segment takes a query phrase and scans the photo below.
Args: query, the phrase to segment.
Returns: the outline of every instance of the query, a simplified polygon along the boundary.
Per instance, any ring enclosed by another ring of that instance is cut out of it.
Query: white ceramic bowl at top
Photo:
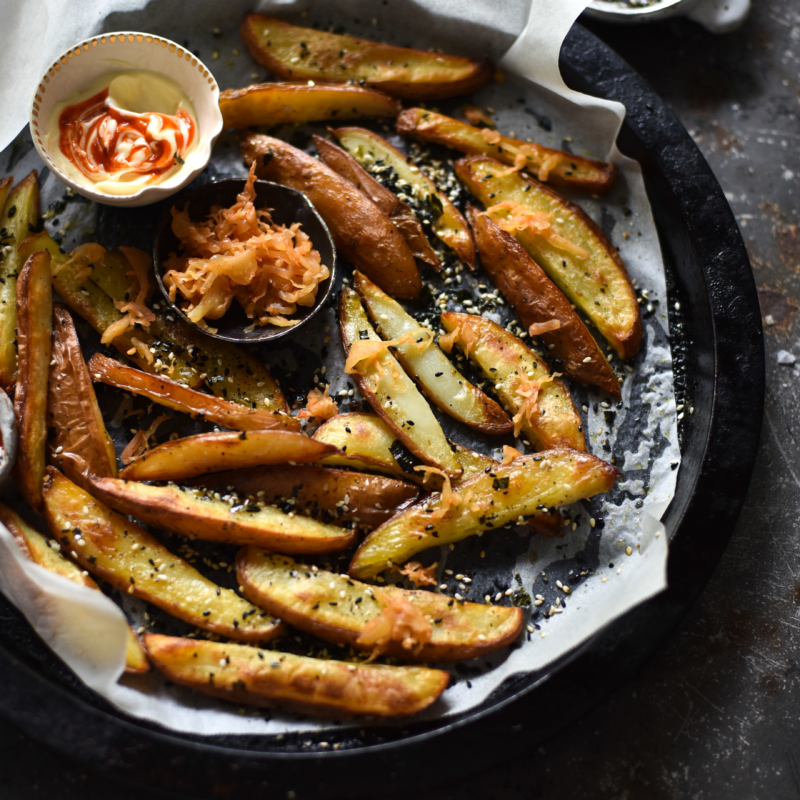
[[[99,203],[129,207],[150,204],[174,194],[196,177],[208,163],[213,145],[222,130],[222,117],[219,107],[219,90],[216,79],[202,62],[185,48],[167,39],[144,33],[123,31],[97,35],[76,44],[55,60],[42,77],[31,104],[30,129],[36,149],[51,171],[76,192]],[[194,157],[162,182],[144,186],[133,194],[115,195],[93,189],[72,179],[59,168],[46,147],[46,129],[54,106],[108,73],[124,70],[148,70],[168,77],[179,85],[194,106],[199,137]]]

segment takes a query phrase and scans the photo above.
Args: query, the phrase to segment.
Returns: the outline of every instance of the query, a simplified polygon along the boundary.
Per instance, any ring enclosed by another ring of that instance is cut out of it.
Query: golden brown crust
[[[435,702],[449,683],[449,673],[420,667],[395,667],[380,665],[366,665],[319,659],[237,645],[178,638],[154,634],[145,634],[144,643],[152,662],[169,680],[232,702],[302,713],[343,717],[362,715],[385,717],[406,716],[417,713]]]
[[[374,178],[348,153],[337,145],[315,134],[313,140],[323,162],[333,170],[354,185],[390,218],[407,243],[413,255],[431,265],[437,270],[441,270],[442,266],[430,244],[419,221],[409,206]]]
[[[143,396],[165,406],[235,430],[246,431],[276,429],[301,431],[300,422],[284,413],[278,413],[265,409],[255,409],[195,390],[161,375],[145,372],[125,365],[100,353],[95,353],[87,365],[92,380]]]
[[[414,257],[405,241],[388,216],[354,186],[318,160],[280,140],[260,134],[249,133],[242,136],[242,150],[246,161],[257,163],[257,173],[259,177],[277,182],[305,193],[329,227],[339,254],[358,269],[368,275],[390,295],[400,298],[412,299],[417,297],[421,289],[421,281]]]
[[[621,395],[618,379],[586,327],[563,294],[513,236],[501,229],[487,216],[470,207],[468,213],[482,265],[493,281],[515,309],[526,330],[533,324],[556,320],[562,325],[559,329],[537,334],[547,348],[548,359],[559,362],[554,367],[580,383],[598,386],[619,399]]]
[[[355,542],[356,532],[318,522],[302,515],[286,514],[273,506],[260,506],[247,502],[232,507],[202,489],[192,490],[173,485],[155,486],[137,482],[106,478],[94,480],[93,493],[117,511],[134,516],[148,524],[192,538],[235,544],[255,544],[278,552],[309,554],[337,552],[347,548]]]
[[[115,450],[104,424],[71,315],[63,305],[55,304],[53,312],[52,360],[50,366],[47,417],[49,432],[47,448],[49,461],[80,486],[88,490],[91,477],[117,477],[117,463]]]
[[[576,188],[596,194],[606,194],[614,187],[617,177],[617,170],[614,164],[594,160],[529,142],[502,136],[493,145],[481,134],[483,130],[444,115],[420,108],[412,108],[404,111],[397,117],[396,128],[399,133],[419,140],[448,146],[469,155],[485,155],[496,159],[506,165],[515,166],[516,151],[525,147],[531,154],[528,171],[536,171],[550,158],[556,158],[556,163],[549,171],[547,181],[553,185]]]
[[[247,470],[232,470],[204,475],[190,481],[190,485],[201,485],[217,491],[228,490],[243,496],[256,498],[268,504],[280,503],[283,508],[288,499],[292,508],[331,523],[351,521],[370,529],[378,526],[388,519],[400,508],[416,500],[419,495],[419,488],[413,484],[391,478],[314,465],[282,465],[270,467],[259,467]]]
[[[238,89],[227,89],[220,94],[219,103],[223,118],[223,127],[238,129],[263,125],[294,124],[324,120],[369,117],[396,117],[401,108],[397,100],[380,91],[351,84],[332,84],[310,85],[306,83],[262,83]]]
[[[240,31],[245,46],[254,58],[283,80],[309,80],[339,83],[352,81],[365,83],[402,99],[417,100],[441,99],[471,92],[486,84],[494,75],[494,66],[487,60],[479,61],[459,56],[437,54],[297,26],[255,13],[244,15]]]
[[[51,355],[52,313],[52,281],[49,253],[37,252],[28,258],[16,282],[17,304],[17,380],[14,399],[14,408],[18,426],[18,453],[14,471],[15,481],[25,500],[37,511],[42,511],[42,486],[44,481],[46,457],[48,385]]]
[[[453,661],[479,657],[507,646],[517,638],[522,630],[523,614],[520,608],[484,605],[466,602],[453,602],[452,597],[423,590],[409,590],[392,586],[377,588],[322,570],[312,570],[307,566],[282,556],[275,556],[253,547],[241,549],[236,558],[237,577],[247,599],[295,627],[329,642],[344,644],[369,652],[373,645],[361,645],[358,640],[367,624],[378,617],[386,607],[384,600],[400,597],[415,606],[432,624],[430,640],[413,649],[404,646],[401,640],[393,639],[386,644],[385,653],[406,662]]]
[[[151,450],[121,471],[120,477],[126,480],[146,481],[153,480],[179,480],[195,477],[201,474],[229,469],[244,468],[285,463],[302,463],[313,462],[336,452],[336,448],[296,432],[280,430],[257,430],[253,431],[209,433],[191,436],[167,442]]]

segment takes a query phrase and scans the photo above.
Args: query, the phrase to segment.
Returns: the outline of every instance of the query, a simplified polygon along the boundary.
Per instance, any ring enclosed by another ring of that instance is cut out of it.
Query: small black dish
[[[314,305],[309,307],[299,306],[293,317],[299,321],[290,327],[262,326],[251,329],[253,321],[247,317],[240,305],[234,301],[226,313],[218,319],[210,321],[216,334],[191,321],[178,305],[169,299],[169,291],[163,282],[164,264],[172,253],[179,253],[183,247],[171,229],[172,217],[171,212],[160,226],[154,242],[153,253],[156,278],[166,303],[189,324],[211,337],[242,344],[272,341],[295,332],[316,314],[328,300],[334,283],[336,264],[336,249],[326,224],[304,193],[269,181],[257,180],[254,185],[256,192],[255,204],[257,208],[269,208],[274,224],[288,226],[299,221],[304,232],[308,235],[330,273],[329,277],[319,285]],[[179,197],[175,205],[182,209],[188,201],[188,216],[194,221],[205,220],[213,206],[231,207],[245,186],[245,179],[214,180],[186,196]]]

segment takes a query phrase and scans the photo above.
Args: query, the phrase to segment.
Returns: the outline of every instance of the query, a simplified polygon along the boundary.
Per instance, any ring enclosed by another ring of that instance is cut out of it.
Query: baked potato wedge
[[[334,447],[299,433],[279,430],[263,431],[206,433],[169,441],[151,450],[122,470],[120,477],[126,480],[148,481],[163,480],[177,481],[194,477],[201,474],[229,469],[242,469],[265,465],[313,462],[336,451]]]
[[[421,287],[421,281],[415,259],[404,239],[388,216],[352,184],[315,158],[282,141],[262,134],[249,133],[242,136],[242,153],[248,164],[256,160],[258,176],[281,184],[305,193],[329,227],[338,253],[355,267],[366,274],[393,297],[409,299],[418,297]]]
[[[203,576],[188,563],[168,550],[148,532],[94,498],[52,467],[48,467],[48,476],[44,491],[44,515],[53,538],[86,570],[120,590],[142,598],[174,616],[200,628],[235,640],[255,643],[269,641],[285,629],[279,622],[232,591],[217,585]]]
[[[28,559],[47,570],[93,590],[99,590],[97,583],[85,572],[61,554],[61,545],[54,540],[47,538],[25,522],[22,518],[11,509],[0,503],[0,520],[19,543],[22,551]],[[140,674],[149,671],[150,666],[144,648],[135,632],[128,626],[125,673]]]
[[[393,518],[367,536],[354,555],[349,571],[353,578],[364,580],[373,578],[392,564],[402,564],[417,553],[431,547],[454,543],[487,530],[501,527],[531,515],[546,513],[552,508],[570,504],[610,489],[619,473],[616,468],[590,454],[561,448],[530,456],[520,456],[507,465],[499,465],[491,471],[478,474],[460,485],[457,492],[444,492],[433,495]]]
[[[403,111],[397,118],[396,126],[398,133],[417,140],[447,146],[469,155],[483,155],[491,157],[506,165],[515,166],[519,157],[524,169],[540,180],[558,186],[578,188],[596,194],[604,194],[611,190],[616,182],[617,170],[613,164],[594,160],[529,142],[500,135],[498,131],[487,128],[479,128],[441,114],[421,108],[413,108]]]
[[[420,661],[452,661],[482,656],[508,645],[517,638],[522,629],[523,615],[521,608],[484,605],[467,602],[455,602],[448,596],[424,590],[408,590],[394,586],[373,587],[342,575],[309,567],[284,556],[272,554],[255,547],[241,549],[236,560],[237,577],[244,593],[251,601],[295,627],[330,642],[349,645],[370,652],[374,646],[358,642],[366,625],[380,617],[396,597],[411,604],[430,625],[428,635],[413,648],[404,645],[406,630],[390,629],[384,652],[401,660]]]
[[[30,253],[23,256],[19,251],[19,246],[28,236],[29,230],[37,224],[39,217],[39,192],[37,171],[33,171],[8,193],[0,213],[0,386],[7,390],[14,384],[17,368],[17,329],[16,286],[17,278]],[[7,178],[4,180],[3,194],[8,190]]]
[[[279,387],[262,361],[256,356],[230,343],[208,337],[183,322],[156,311],[156,319],[149,328],[128,330],[113,339],[111,344],[147,372],[164,373],[177,382],[190,386],[205,382],[214,395],[254,408],[263,408],[282,414],[288,413],[288,407]],[[124,316],[115,306],[113,301],[124,302],[130,289],[130,279],[123,280],[129,264],[107,253],[92,268],[91,276],[97,273],[98,279],[110,294],[90,277],[81,277],[86,265],[60,252],[58,245],[46,231],[29,237],[22,245],[20,251],[26,257],[40,249],[50,253],[55,274],[53,280],[54,288],[72,311],[82,317],[100,334]]]
[[[509,171],[493,159],[482,156],[471,156],[455,163],[456,174],[467,187],[487,208],[488,215],[501,227],[507,226],[520,243],[577,308],[585,314],[622,359],[630,358],[638,352],[642,338],[642,326],[638,303],[626,269],[616,250],[596,224],[577,206],[542,184]]]
[[[356,532],[320,522],[293,512],[285,513],[276,507],[229,494],[224,498],[204,488],[189,488],[172,484],[156,486],[139,482],[106,478],[93,481],[93,494],[115,510],[135,517],[146,523],[190,538],[236,544],[254,544],[275,551],[296,554],[326,553],[344,550],[355,542]]]
[[[396,436],[422,462],[457,477],[461,474],[461,467],[429,405],[389,351],[389,343],[383,343],[370,324],[357,292],[345,287],[340,298],[340,327],[347,360],[344,372],[352,375],[361,393]],[[419,338],[412,334],[414,340],[424,340],[421,332]]]
[[[88,491],[91,477],[117,477],[117,458],[113,443],[106,429],[70,312],[62,304],[55,304],[53,311],[52,358],[50,365],[47,405],[47,423],[48,429],[47,450],[48,460],[71,480]]]
[[[357,127],[345,127],[331,131],[344,150],[377,179],[389,183],[392,190],[400,190],[410,197],[418,215],[430,221],[432,230],[437,237],[455,252],[458,257],[473,269],[475,265],[475,247],[469,227],[463,216],[444,192],[400,151],[376,133]]]
[[[219,102],[220,110],[223,116],[223,129],[235,129],[283,124],[297,124],[323,120],[374,117],[397,117],[401,110],[399,102],[385,93],[369,88],[351,84],[261,83],[238,89],[228,89],[220,93]]]
[[[514,412],[514,435],[523,431],[535,448],[541,450],[562,446],[585,451],[585,440],[580,416],[564,383],[551,374],[544,362],[518,338],[493,321],[476,315],[447,312],[441,316],[442,326],[450,333],[454,333],[456,343],[494,386],[495,391],[505,406]]]
[[[427,263],[438,271],[443,267],[427,238],[420,222],[407,203],[400,200],[397,195],[371,176],[356,160],[340,147],[324,138],[314,134],[313,140],[323,162],[335,172],[355,186],[389,217],[408,245],[414,257]]]
[[[253,58],[283,80],[310,80],[337,83],[353,82],[372,86],[402,99],[423,100],[441,99],[471,92],[486,84],[494,75],[494,68],[488,60],[479,61],[459,56],[434,53],[379,43],[364,39],[297,26],[271,17],[251,13],[244,16],[240,31],[241,37]]]
[[[16,298],[17,380],[14,397],[14,407],[18,429],[18,453],[13,475],[18,488],[27,503],[37,511],[42,511],[42,488],[45,474],[46,452],[48,385],[51,356],[52,314],[52,279],[49,253],[39,252],[28,258],[16,281]]]
[[[294,510],[332,524],[345,521],[354,522],[371,530],[389,519],[398,509],[416,501],[419,496],[419,488],[413,484],[385,476],[373,475],[313,465],[254,467],[248,470],[232,470],[204,475],[189,481],[192,486],[201,485],[221,493],[232,491],[238,495],[276,505],[285,511]]]
[[[336,446],[341,452],[323,458],[319,463],[328,466],[336,466],[382,472],[422,485],[429,491],[439,491],[444,481],[436,474],[424,474],[414,468],[423,464],[395,436],[393,432],[381,418],[373,414],[352,412],[338,415],[319,427],[313,437]],[[461,477],[452,480],[453,485],[458,485],[472,475],[498,463],[493,459],[452,442],[451,447],[462,468]]]
[[[147,398],[161,405],[234,430],[245,431],[277,429],[285,429],[299,432],[301,428],[300,422],[286,414],[268,410],[252,408],[197,391],[161,375],[151,374],[125,365],[100,353],[95,353],[87,364],[91,379]]]
[[[618,378],[592,336],[565,296],[513,236],[502,230],[487,216],[470,207],[468,215],[483,267],[517,313],[526,330],[533,330],[547,348],[548,359],[561,371],[579,383],[597,386],[618,399],[621,395]]]
[[[506,434],[512,432],[513,424],[502,408],[471,383],[456,369],[434,341],[421,353],[414,340],[396,345],[393,353],[408,375],[417,383],[423,394],[445,413],[477,431],[487,434]],[[401,305],[383,292],[365,276],[357,272],[354,278],[354,287],[359,293],[369,315],[383,339],[397,339],[408,333],[420,330],[420,324],[403,309]],[[426,329],[428,336],[433,339],[434,333]]]
[[[447,687],[449,676],[447,672],[420,667],[399,667],[383,665],[359,664],[313,658],[241,645],[173,637],[145,633],[144,642],[152,662],[170,681],[237,704],[243,704],[339,718],[363,715],[382,717],[400,717],[418,713],[433,703]]]

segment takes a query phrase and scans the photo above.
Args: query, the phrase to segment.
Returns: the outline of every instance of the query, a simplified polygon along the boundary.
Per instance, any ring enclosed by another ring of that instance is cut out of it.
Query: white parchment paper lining
[[[481,90],[475,100],[494,108],[499,130],[559,147],[568,135],[574,151],[615,162],[620,170],[619,188],[603,203],[626,238],[614,237],[633,279],[647,288],[652,311],[645,319],[645,344],[623,386],[623,405],[610,425],[601,406],[602,396],[589,395],[584,416],[591,450],[601,456],[613,449],[624,475],[602,505],[604,524],[596,568],[569,596],[568,610],[536,618],[536,628],[491,670],[470,680],[456,682],[427,714],[432,717],[461,713],[483,701],[506,677],[519,672],[540,672],[581,645],[614,619],[665,588],[667,544],[660,518],[674,493],[679,454],[667,326],[664,270],[655,227],[638,164],[620,155],[614,143],[625,112],[623,106],[579,94],[566,88],[557,67],[561,43],[587,0],[518,0],[499,7],[476,0],[395,0],[388,6],[342,0],[312,5],[277,0],[261,3],[258,9],[279,14],[308,7],[310,20],[323,10],[326,18],[340,16],[349,30],[369,36],[369,23],[377,27],[373,37],[419,46],[415,30],[427,45],[498,56],[512,43],[499,64],[510,76],[505,84]],[[271,734],[323,728],[325,724],[278,715],[269,719],[176,687],[166,689],[156,674],[125,685],[118,682],[124,666],[125,616],[111,600],[26,561],[9,532],[0,525],[0,590],[23,612],[39,634],[85,683],[124,711],[177,730],[208,734],[225,733]],[[27,120],[29,97],[18,87],[34,87],[39,73],[67,46],[89,35],[117,29],[141,30],[197,45],[208,44],[202,56],[224,88],[252,83],[253,63],[217,65],[206,58],[214,45],[210,32],[218,23],[235,32],[242,14],[253,6],[244,0],[230,0],[225,3],[197,2],[189,15],[163,0],[83,3],[78,7],[64,0],[46,0],[39,15],[26,17],[27,3],[17,5],[14,18],[5,20],[0,70],[5,77],[0,93],[6,113],[0,124],[0,150],[8,145]],[[581,524],[562,540],[535,536],[516,568],[525,586],[537,593],[542,567],[581,551],[591,533],[586,513]],[[521,90],[553,124],[546,133],[512,99]],[[575,196],[585,210],[599,222],[603,210],[594,200]],[[35,34],[44,47],[19,49]],[[31,63],[32,52],[44,54],[40,65]],[[363,29],[351,21],[361,11]],[[14,172],[34,166],[24,162]]]

